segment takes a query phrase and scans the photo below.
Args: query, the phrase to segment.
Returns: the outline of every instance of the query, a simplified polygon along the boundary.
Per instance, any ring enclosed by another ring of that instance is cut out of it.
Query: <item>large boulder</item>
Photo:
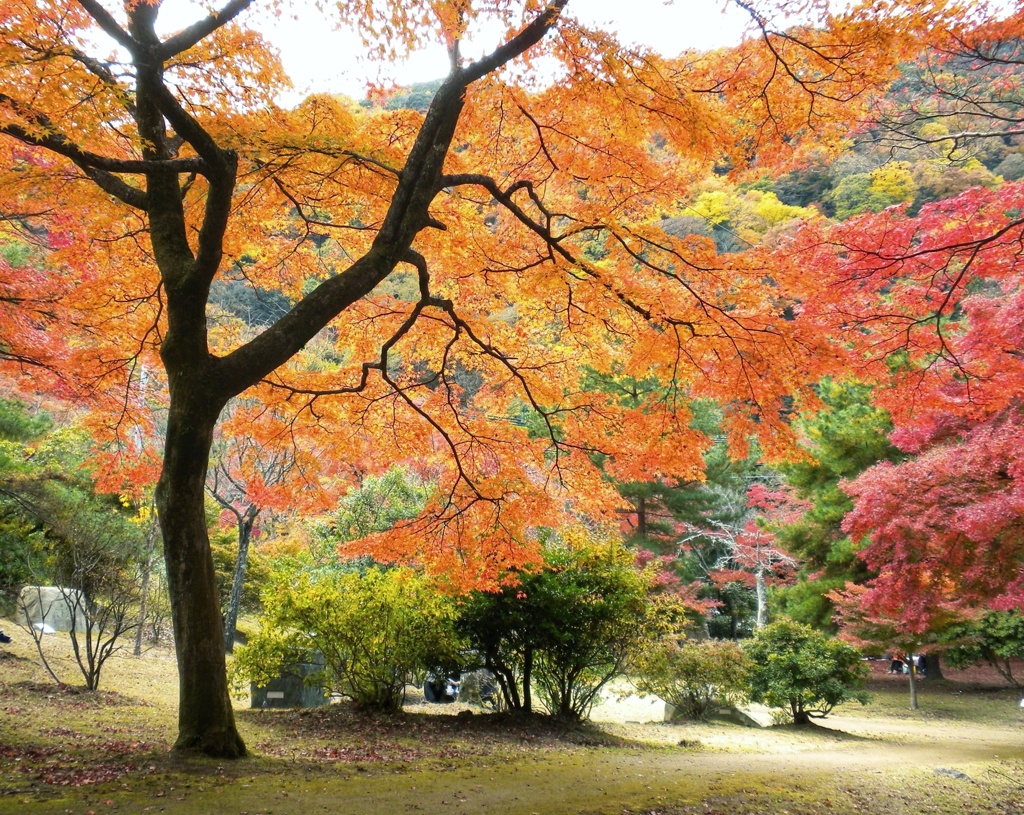
[[[73,589],[62,589],[58,587],[24,586],[20,592],[18,604],[18,622],[26,626],[47,625],[56,631],[67,632],[73,630],[84,633],[86,626],[84,615],[85,601],[81,593]]]
[[[327,705],[329,700],[322,685],[308,678],[324,670],[324,657],[320,652],[316,652],[310,655],[309,661],[285,667],[278,678],[273,679],[265,686],[260,687],[251,682],[251,708],[312,708]]]

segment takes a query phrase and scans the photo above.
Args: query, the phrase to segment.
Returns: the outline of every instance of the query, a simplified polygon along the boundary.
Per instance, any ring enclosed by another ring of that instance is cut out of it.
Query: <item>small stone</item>
[[[970,781],[971,779],[969,776],[958,770],[945,768],[938,768],[934,770],[934,775],[942,775],[963,781]]]

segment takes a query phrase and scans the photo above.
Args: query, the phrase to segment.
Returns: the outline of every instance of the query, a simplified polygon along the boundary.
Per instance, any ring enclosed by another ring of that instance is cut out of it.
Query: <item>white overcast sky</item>
[[[616,32],[625,43],[643,43],[662,53],[674,55],[688,48],[710,49],[739,41],[747,18],[733,6],[724,14],[725,0],[677,0],[667,3],[663,0],[572,0],[566,9],[584,22],[602,23],[602,28]],[[380,75],[380,65],[357,64],[359,46],[354,37],[324,29],[313,32],[313,40],[293,46],[311,35],[299,21],[282,26],[275,41],[281,49],[285,67],[299,90],[306,88],[347,93],[358,98],[363,95],[367,80],[394,78],[399,85],[443,77],[447,69],[447,56],[443,46],[415,55],[407,65],[386,67]],[[350,49],[356,52],[351,60],[332,59]],[[480,42],[477,51],[489,50],[495,43]],[[290,32],[295,25],[294,39]],[[321,56],[310,59],[313,53]]]
[[[280,49],[284,66],[295,84],[295,92],[284,97],[288,101],[295,101],[312,91],[345,93],[355,98],[363,97],[368,81],[404,84],[440,78],[446,73],[446,55],[442,46],[413,56],[407,64],[383,67],[361,59],[363,48],[350,32],[333,30],[323,15],[314,11],[299,11],[305,2],[284,0],[285,13],[264,28],[264,33]],[[669,56],[689,48],[705,50],[739,42],[747,19],[743,13],[721,0],[572,0],[566,8],[573,16],[615,32],[628,44],[642,43]],[[164,0],[160,19],[171,30],[192,22],[211,5],[219,6],[223,0],[202,3],[197,0]],[[490,50],[496,43],[480,42],[475,51]]]

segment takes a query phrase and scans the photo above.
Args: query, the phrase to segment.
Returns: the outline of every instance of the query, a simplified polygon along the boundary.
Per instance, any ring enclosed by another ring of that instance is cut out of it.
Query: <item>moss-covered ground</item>
[[[872,684],[873,700],[867,707],[845,707],[813,727],[748,728],[723,720],[704,725],[625,720],[614,705],[598,712],[599,721],[570,727],[540,717],[522,718],[412,700],[402,715],[362,715],[342,703],[310,711],[250,711],[240,699],[237,711],[239,726],[253,755],[230,763],[172,754],[177,678],[172,655],[156,647],[139,658],[121,654],[111,660],[98,693],[81,692],[65,634],[46,638],[46,649],[66,687],[57,687],[41,669],[29,636],[4,620],[0,624],[15,641],[0,648],[0,814],[213,813],[282,815],[415,813],[590,814],[702,815],[903,813],[1024,814],[1024,708],[1019,707],[1021,692],[998,687],[989,676],[963,674],[921,683],[921,710],[909,711],[904,680],[878,673]]]

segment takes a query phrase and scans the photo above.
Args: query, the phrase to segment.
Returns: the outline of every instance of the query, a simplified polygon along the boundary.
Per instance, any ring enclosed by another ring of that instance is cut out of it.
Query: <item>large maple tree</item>
[[[656,222],[710,168],[794,162],[809,134],[820,144],[836,141],[869,99],[865,91],[888,81],[901,42],[871,19],[824,17],[814,26],[777,33],[760,10],[747,2],[758,35],[735,49],[668,60],[585,27],[566,14],[567,0],[340,2],[337,19],[363,33],[370,55],[388,59],[427,44],[448,48],[451,68],[425,114],[360,108],[338,99],[314,96],[288,112],[273,106],[272,93],[285,80],[260,35],[240,21],[255,0],[234,0],[180,31],[162,32],[159,0],[100,1],[9,0],[0,7],[0,135],[24,154],[0,165],[0,209],[18,213],[31,195],[48,207],[14,225],[35,235],[54,235],[57,214],[70,240],[50,243],[47,263],[75,277],[74,295],[60,299],[66,374],[95,393],[118,391],[121,427],[131,427],[162,364],[170,396],[157,498],[171,597],[180,682],[178,747],[227,757],[243,754],[226,686],[224,640],[202,501],[214,428],[227,401],[243,392],[330,434],[335,451],[368,470],[411,459],[429,472],[437,494],[419,519],[376,543],[378,557],[411,557],[467,586],[493,584],[505,570],[537,555],[529,530],[572,511],[601,511],[616,500],[591,460],[598,453],[614,478],[699,477],[706,440],[691,425],[690,398],[704,395],[721,401],[736,445],[755,433],[769,452],[788,442],[787,395],[827,370],[832,354],[820,334],[789,318],[787,267],[772,268],[764,252],[719,258],[709,239],[669,237]],[[249,337],[221,331],[207,307],[212,283],[219,276],[280,293],[293,304],[284,316]],[[661,380],[653,398],[629,406],[580,385],[592,372]],[[465,31],[503,31],[493,49],[471,59],[462,54]],[[558,66],[549,80],[533,73],[538,65]]]
[[[843,525],[854,535],[872,538],[860,556],[879,574],[868,583],[870,590],[863,598],[867,605],[900,621],[906,631],[921,632],[954,613],[989,607],[1004,609],[1024,607],[1024,429],[1019,406],[992,419],[965,427],[960,432],[928,446],[922,453],[900,464],[878,464],[847,486],[857,503]]]

